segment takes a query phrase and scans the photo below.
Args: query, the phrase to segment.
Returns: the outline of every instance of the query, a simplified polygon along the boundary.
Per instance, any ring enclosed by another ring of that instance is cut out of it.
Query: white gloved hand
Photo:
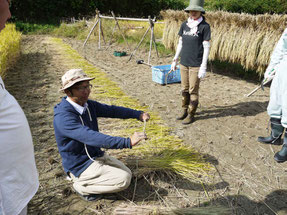
[[[206,73],[206,67],[202,66],[201,66],[198,73],[198,77],[199,79],[203,79],[205,77]]]
[[[177,61],[173,61],[173,63],[171,65],[171,70],[174,71],[176,70]]]
[[[276,73],[274,69],[271,69],[271,70],[267,68],[267,69],[264,75],[264,80],[272,80],[274,78],[275,74]]]

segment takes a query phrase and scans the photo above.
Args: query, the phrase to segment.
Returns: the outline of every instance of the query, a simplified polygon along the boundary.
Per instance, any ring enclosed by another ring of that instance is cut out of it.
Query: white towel
[[[196,20],[195,20],[189,17],[187,21],[187,25],[191,30],[190,29],[191,35],[196,35],[198,30],[198,26],[203,20],[202,16],[201,16]]]

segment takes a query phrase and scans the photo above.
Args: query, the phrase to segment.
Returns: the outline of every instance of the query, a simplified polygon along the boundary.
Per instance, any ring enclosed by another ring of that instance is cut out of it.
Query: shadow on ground
[[[254,116],[260,113],[265,112],[268,104],[268,102],[264,102],[253,101],[249,102],[243,102],[232,105],[220,106],[213,106],[214,108],[212,109],[199,111],[197,114],[196,120],[203,120],[213,118],[217,118],[231,116]]]

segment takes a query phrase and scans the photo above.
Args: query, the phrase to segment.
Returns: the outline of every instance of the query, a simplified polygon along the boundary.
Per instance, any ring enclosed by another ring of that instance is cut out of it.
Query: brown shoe
[[[188,115],[183,121],[182,124],[186,125],[189,124],[193,123],[195,121],[194,116],[195,115],[189,114]]]
[[[188,114],[187,111],[187,109],[182,109],[181,115],[175,119],[180,120],[182,120],[186,118]]]

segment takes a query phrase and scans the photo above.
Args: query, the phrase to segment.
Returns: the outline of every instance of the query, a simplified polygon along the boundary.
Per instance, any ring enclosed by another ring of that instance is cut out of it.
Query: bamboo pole
[[[99,16],[99,27],[98,31],[99,39],[98,44],[98,48],[101,49],[101,19]]]
[[[154,29],[154,24],[156,20],[156,19],[155,17],[152,21],[149,16],[149,22],[151,27],[152,25],[151,29],[152,33],[151,32],[151,37],[154,44],[157,55],[158,59],[159,57],[159,56],[155,40]]]
[[[103,40],[103,41],[106,46],[106,43],[103,30],[103,25],[101,24],[100,30],[101,28],[101,33]],[[101,21],[102,21],[102,20],[101,19]]]
[[[118,17],[117,16],[117,20],[121,20],[136,21],[149,22],[149,19],[132,18]],[[112,17],[100,15],[101,18],[106,19],[114,19],[114,17]],[[163,22],[155,22],[153,23],[164,24],[164,22]]]
[[[95,24],[94,24],[87,37],[83,45],[84,48],[91,34],[95,28],[99,21],[98,17],[97,20]]]
[[[154,28],[152,32],[153,32],[153,41],[155,48],[157,56],[159,59],[159,55],[156,43],[155,39],[154,30]]]
[[[150,60],[152,47],[153,41],[153,24],[149,15],[148,17],[150,25],[151,33],[150,41],[150,45],[148,59],[148,64],[150,64]]]
[[[135,53],[143,41],[149,30],[151,30],[150,47],[149,49],[148,64],[150,64],[151,53],[152,47],[153,42],[156,50],[157,56],[158,57],[159,57],[158,52],[155,41],[154,34],[154,24],[155,18],[153,19],[151,19],[149,15],[149,19],[148,19],[150,24],[149,28],[147,30],[144,34],[141,40],[138,44],[134,51],[133,52],[130,56],[129,60],[127,61],[130,61],[132,57]]]
[[[116,28],[116,23],[114,27],[113,26],[112,34],[109,40],[109,42],[107,46],[106,50],[111,46],[111,42]]]
[[[114,13],[113,12],[112,10],[111,12],[112,14],[117,26],[119,30],[127,45],[129,50],[131,50],[127,41],[123,33],[122,32],[117,20],[117,19]]]
[[[138,44],[136,48],[134,50],[130,56],[129,60],[127,61],[130,61],[132,57],[140,46],[144,39],[146,35],[150,29],[150,27],[149,27],[144,34],[141,40]]]

